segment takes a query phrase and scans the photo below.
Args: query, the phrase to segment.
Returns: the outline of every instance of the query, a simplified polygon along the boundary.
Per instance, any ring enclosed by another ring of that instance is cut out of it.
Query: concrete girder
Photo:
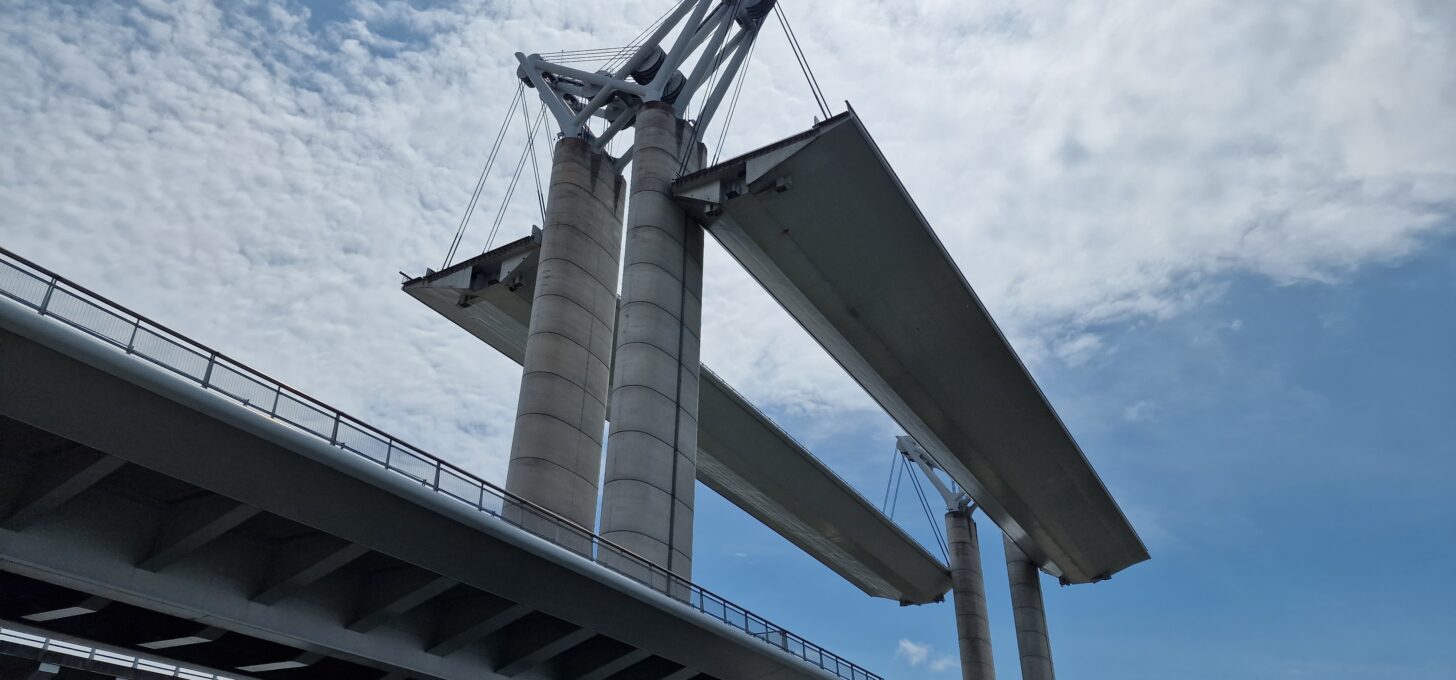
[[[260,512],[258,508],[242,504],[225,497],[213,494],[206,494],[173,505],[158,531],[151,550],[137,565],[142,569],[155,572],[162,570],[240,525]]]
[[[297,592],[367,553],[367,547],[322,534],[315,534],[282,544],[276,551],[269,568],[269,574],[259,586],[252,600],[261,604],[273,604]]]
[[[606,659],[597,667],[581,674],[578,680],[604,680],[648,658],[650,654],[640,649],[631,649]]]
[[[508,641],[507,657],[502,659],[494,672],[505,677],[516,677],[541,665],[596,636],[594,631],[558,621],[546,622]]]
[[[532,611],[529,607],[486,595],[464,597],[450,604],[442,616],[433,641],[427,650],[431,654],[446,656],[458,651],[493,634],[527,615]]]
[[[226,633],[222,629],[210,626],[204,626],[189,634],[166,639],[139,643],[140,647],[154,650],[201,644],[215,641]]]
[[[23,616],[25,620],[36,622],[45,622],[96,613],[112,602],[105,598],[92,596],[83,599],[75,604],[56,608]]]
[[[324,658],[320,653],[306,652],[294,657],[278,661],[240,666],[236,670],[251,673],[259,673],[295,669],[311,666]]]
[[[425,571],[410,567],[377,572],[367,578],[363,587],[354,620],[348,624],[347,629],[357,632],[369,632],[384,623],[411,610],[440,595],[457,584],[454,580]]]
[[[73,447],[60,457],[56,464],[42,467],[26,479],[17,496],[4,510],[2,524],[7,529],[20,530],[36,519],[59,508],[62,504],[78,495],[124,465],[124,460],[79,447]]]

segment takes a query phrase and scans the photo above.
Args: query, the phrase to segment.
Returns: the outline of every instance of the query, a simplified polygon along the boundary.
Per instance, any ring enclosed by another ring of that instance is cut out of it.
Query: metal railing
[[[0,294],[211,392],[218,394],[291,428],[310,435],[452,499],[543,538],[683,602],[706,615],[845,680],[883,680],[876,675],[659,566],[565,518],[510,493],[470,473],[121,306],[5,249],[0,247]]]
[[[152,658],[140,657],[114,650],[96,647],[89,644],[58,638],[32,630],[21,630],[0,626],[0,643],[7,643],[31,648],[43,653],[47,652],[83,660],[105,664],[122,669],[130,669],[162,676],[180,678],[184,680],[241,680],[248,676],[232,675],[222,675],[212,671],[179,665]],[[50,663],[43,657],[40,662]]]

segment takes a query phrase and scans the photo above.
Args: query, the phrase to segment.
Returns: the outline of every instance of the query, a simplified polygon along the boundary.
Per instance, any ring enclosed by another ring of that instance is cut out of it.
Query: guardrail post
[[[210,379],[217,360],[217,353],[214,351],[210,353],[206,370],[202,382],[202,386],[205,388],[210,387]]]
[[[53,276],[49,283],[45,294],[39,308],[39,313],[45,315],[50,301],[52,297],[53,293],[57,286],[58,282],[57,278]]]
[[[341,417],[340,413],[335,412],[333,425],[330,440],[331,445],[339,445],[338,437],[339,429],[340,429]]]
[[[277,418],[277,410],[281,397],[281,385],[277,385],[275,388],[275,398],[272,407],[269,414]]]
[[[131,354],[134,350],[135,342],[141,322],[139,318],[133,323],[134,324],[125,350],[127,354]]]

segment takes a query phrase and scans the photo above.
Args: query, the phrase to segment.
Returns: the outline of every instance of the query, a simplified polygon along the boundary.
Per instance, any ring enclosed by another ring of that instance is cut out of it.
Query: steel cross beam
[[[687,113],[689,103],[714,72],[723,71],[705,101],[695,127],[704,130],[743,64],[768,12],[772,10],[776,0],[683,0],[616,71],[589,71],[549,61],[538,54],[515,53],[518,63],[517,76],[528,86],[536,90],[555,119],[563,137],[590,139],[594,151],[601,151],[613,137],[634,122],[637,114],[648,101],[669,102],[680,119]],[[609,123],[601,134],[594,134],[586,125],[593,116]],[[703,48],[687,77],[681,69],[699,48]],[[670,45],[666,42],[673,29],[682,26]],[[630,149],[618,163],[623,166],[630,157]]]

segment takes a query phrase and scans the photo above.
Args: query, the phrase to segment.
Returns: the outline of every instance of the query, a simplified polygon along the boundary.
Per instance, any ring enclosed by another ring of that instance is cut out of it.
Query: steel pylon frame
[[[684,118],[692,99],[720,66],[723,71],[704,102],[695,123],[697,131],[705,130],[739,72],[775,0],[681,0],[655,31],[615,70],[588,71],[549,61],[538,54],[515,53],[520,65],[517,74],[526,84],[535,89],[555,119],[563,137],[589,139],[594,151],[601,152],[615,135],[633,123],[642,106],[651,101],[669,101],[678,118]],[[686,77],[679,68],[706,42],[706,47]],[[586,124],[595,116],[609,123],[603,132],[593,134]],[[632,158],[630,148],[616,161],[619,171]],[[662,46],[671,32],[681,24],[682,28],[668,49]],[[729,36],[736,23],[739,29]]]

